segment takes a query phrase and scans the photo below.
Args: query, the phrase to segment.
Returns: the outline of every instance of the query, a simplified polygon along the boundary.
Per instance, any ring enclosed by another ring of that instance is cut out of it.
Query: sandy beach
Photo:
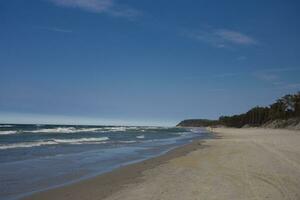
[[[71,185],[36,194],[24,199],[43,199],[82,200],[89,199],[124,200],[183,199],[188,200],[203,199],[207,200],[216,199],[237,199],[250,200],[264,199],[281,200],[285,199],[294,200],[300,200],[300,131],[252,128],[248,129],[237,129],[220,128],[212,130],[216,134],[216,138],[202,141],[196,141],[191,144],[178,148],[162,156],[124,167],[118,169],[106,174]]]

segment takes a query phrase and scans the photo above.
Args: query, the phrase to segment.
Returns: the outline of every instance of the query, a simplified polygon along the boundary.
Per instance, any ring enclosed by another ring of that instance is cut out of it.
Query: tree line
[[[221,116],[218,121],[218,125],[219,124],[231,127],[242,127],[246,125],[253,126],[260,126],[268,121],[272,121],[278,119],[287,119],[296,117],[300,117],[300,92],[294,94],[289,94],[284,96],[280,98],[274,103],[267,107],[261,107],[257,106],[251,109],[247,112],[242,114],[230,116]]]
[[[294,94],[289,94],[284,96],[280,98],[274,103],[267,107],[261,107],[257,106],[249,110],[248,112],[237,115],[229,116],[221,116],[218,120],[196,119],[191,119],[180,122],[177,126],[188,127],[202,127],[222,125],[230,127],[235,127],[239,128],[248,125],[252,127],[255,126],[260,126],[265,123],[278,119],[286,119],[300,117],[300,92]]]

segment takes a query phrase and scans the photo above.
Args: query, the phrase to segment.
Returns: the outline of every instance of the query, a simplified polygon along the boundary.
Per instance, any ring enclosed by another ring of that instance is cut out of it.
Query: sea
[[[85,179],[90,178],[123,166],[161,155],[175,148],[193,141],[197,139],[204,139],[212,137],[205,129],[197,128],[162,127],[144,126],[96,126],[62,125],[20,124],[0,124],[0,199],[5,200],[10,200],[19,199],[25,196],[38,192],[73,183]]]

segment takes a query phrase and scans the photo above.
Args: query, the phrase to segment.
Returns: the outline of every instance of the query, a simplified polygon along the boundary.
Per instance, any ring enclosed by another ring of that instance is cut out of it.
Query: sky
[[[300,2],[296,0],[181,0],[158,0],[154,1],[138,0],[0,0],[0,123],[49,123],[68,124],[157,125],[172,126],[184,119],[197,118],[216,119],[220,116],[242,113],[255,106],[267,106],[283,95],[300,91]]]

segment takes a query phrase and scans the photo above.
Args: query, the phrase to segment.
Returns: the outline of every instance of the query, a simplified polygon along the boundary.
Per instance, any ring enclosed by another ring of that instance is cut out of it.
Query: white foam
[[[167,129],[170,127],[166,127],[154,126],[145,126],[141,128],[146,129],[157,129],[162,130],[163,129]]]
[[[102,128],[82,128],[74,130],[75,134],[77,132],[94,132],[101,131],[104,129]]]
[[[178,132],[174,134],[182,136],[186,135],[189,135],[191,133],[189,132]]]
[[[0,145],[0,149],[7,149],[20,148],[24,148],[35,147],[45,145],[50,145],[57,144],[56,142],[52,141],[41,141],[39,142],[32,142],[18,143],[10,144]]]
[[[48,128],[34,130],[32,131],[27,131],[25,132],[38,133],[69,133],[88,132],[100,132],[104,133],[109,132],[124,132],[128,130],[139,130],[142,128],[138,127],[131,127],[122,126],[118,127],[107,127],[89,128],[84,128],[66,127]]]
[[[127,130],[138,130],[142,128],[140,127],[133,126],[129,127],[126,127]]]
[[[89,138],[71,139],[55,139],[48,141],[27,142],[21,143],[17,143],[0,145],[0,149],[6,149],[21,148],[38,147],[36,146],[48,145],[67,144],[80,144],[89,143],[93,143],[93,144],[105,141],[110,139],[107,137],[101,137],[99,138]]]
[[[6,135],[15,134],[18,132],[16,131],[0,131],[0,135]]]
[[[144,139],[146,137],[144,135],[140,135],[135,138],[141,139]]]
[[[93,132],[103,130],[102,128],[81,128],[77,129],[73,127],[57,127],[59,128],[42,129],[35,130],[33,131],[29,131],[32,133],[70,133],[87,132]]]
[[[58,128],[44,129],[37,129],[39,130],[29,131],[32,133],[69,133],[74,131],[76,129],[73,127],[65,128],[59,127]]]
[[[2,126],[4,128],[9,127],[13,127],[13,125],[0,125],[0,129]]]
[[[75,144],[91,142],[99,142],[109,140],[109,138],[107,137],[102,137],[98,138],[88,138],[72,139],[54,139],[53,141],[57,142],[58,143],[68,143]]]
[[[141,129],[140,127],[132,126],[131,127],[125,126],[122,126],[118,127],[103,127],[104,130],[110,132],[123,132],[129,130],[137,130]]]
[[[131,141],[120,141],[120,143],[133,143],[137,142],[133,140]]]
[[[120,132],[128,130],[126,128],[126,127],[105,127],[106,130],[112,132]]]

